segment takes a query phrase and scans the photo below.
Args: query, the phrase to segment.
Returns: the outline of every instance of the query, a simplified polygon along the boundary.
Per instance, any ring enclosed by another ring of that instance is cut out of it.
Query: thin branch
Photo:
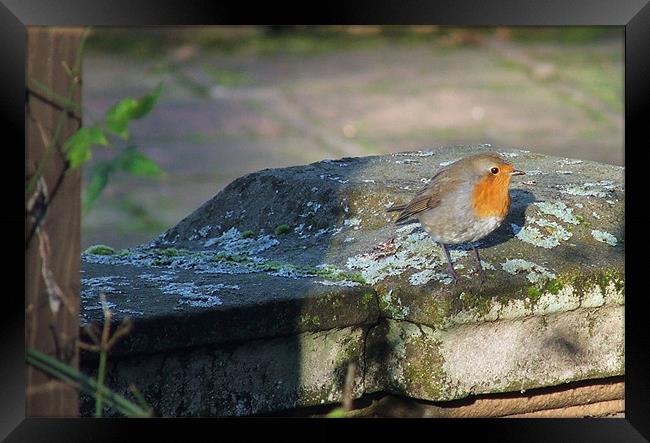
[[[129,334],[132,330],[133,324],[129,318],[125,318],[120,326],[117,330],[112,336],[108,342],[106,351],[109,352],[115,344],[118,341]]]
[[[110,327],[112,318],[112,314],[107,304],[105,294],[101,292],[100,296],[104,318],[104,322],[100,345],[99,365],[97,379],[97,385],[95,417],[101,417],[102,413],[102,402],[103,400],[100,388],[104,386],[107,355],[109,346],[110,332]]]
[[[78,122],[81,124],[82,120],[81,116],[69,109],[65,106],[63,106],[42,94],[28,87],[26,88],[28,96],[32,96],[60,111],[64,112],[72,119]]]
[[[37,230],[40,226],[43,221],[49,207],[49,201],[45,205],[45,209],[38,213],[32,226],[25,242],[25,248],[28,249],[30,243],[33,237]],[[56,182],[50,198],[50,201],[55,197],[64,179],[65,174],[69,167],[69,164],[66,160],[66,163]]]
[[[100,341],[97,335],[95,322],[94,324],[94,322],[85,326],[84,330],[88,335],[96,346],[99,347]]]
[[[97,345],[93,345],[86,343],[80,340],[77,344],[80,349],[90,352],[99,352],[100,350],[99,346]]]

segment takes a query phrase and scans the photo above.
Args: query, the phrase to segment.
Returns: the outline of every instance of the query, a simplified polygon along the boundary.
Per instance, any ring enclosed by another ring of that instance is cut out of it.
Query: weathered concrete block
[[[247,415],[294,408],[307,404],[314,405],[333,403],[340,400],[345,381],[348,364],[353,363],[358,369],[353,384],[353,395],[359,396],[363,393],[364,353],[365,328],[349,327],[334,330],[246,342],[229,346],[188,349],[166,354],[140,355],[115,359],[109,366],[107,384],[125,396],[129,396],[128,384],[133,383],[141,390],[159,416],[218,416]],[[91,409],[91,401],[87,398],[86,408]]]
[[[439,330],[409,322],[389,320],[371,330],[366,348],[367,371],[365,385],[367,392],[386,391],[426,400],[454,400],[478,393],[510,392],[592,378],[600,378],[624,373],[623,306],[611,306],[603,309],[580,309],[564,313],[501,321],[469,324],[446,330]]]
[[[386,207],[409,199],[445,164],[488,148],[484,146],[459,146],[373,157],[325,161],[305,166],[261,171],[236,180],[192,214],[149,244],[110,255],[83,254],[82,322],[102,321],[98,293],[105,292],[118,322],[127,314],[135,320],[135,332],[114,350],[113,382],[120,387],[140,379],[148,398],[167,415],[245,414],[340,401],[340,390],[332,363],[347,345],[330,346],[324,337],[355,336],[351,331],[370,331],[361,352],[368,369],[361,366],[356,394],[383,390],[424,399],[445,400],[478,393],[499,392],[558,384],[577,379],[622,374],[623,366],[624,246],[624,188],[622,167],[540,155],[526,151],[489,148],[504,155],[528,175],[513,180],[511,212],[502,227],[478,244],[488,280],[479,285],[466,246],[453,247],[451,253],[461,279],[456,286],[449,281],[443,252],[415,222],[396,227]],[[275,351],[286,361],[282,365],[267,358],[259,371],[253,363],[255,355],[270,356]],[[272,387],[275,380],[294,387],[276,395]],[[315,337],[312,341],[291,347],[306,337]],[[165,363],[178,369],[159,370]]]

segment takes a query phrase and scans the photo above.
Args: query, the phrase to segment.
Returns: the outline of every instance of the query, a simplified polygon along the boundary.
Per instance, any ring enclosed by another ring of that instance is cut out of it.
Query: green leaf
[[[153,108],[157,103],[162,89],[162,85],[160,85],[151,92],[141,97],[137,101],[137,106],[133,109],[132,114],[132,119],[138,119],[143,117],[147,115]]]
[[[157,163],[143,154],[137,151],[135,146],[129,146],[122,151],[119,156],[115,159],[115,163],[118,168],[124,171],[135,175],[144,176],[157,177],[162,175],[163,171]]]
[[[106,118],[105,122],[108,129],[122,138],[127,139],[129,135],[128,126],[131,120],[141,118],[147,115],[157,103],[162,89],[160,85],[151,92],[137,99],[132,97],[128,97],[120,101],[106,112]]]
[[[325,417],[328,418],[345,418],[346,414],[345,409],[344,409],[340,407],[334,409],[328,413]]]
[[[90,180],[84,200],[83,207],[84,212],[89,210],[100,195],[106,186],[110,175],[114,171],[114,166],[113,162],[101,162],[95,164],[91,170],[90,175]]]
[[[92,158],[91,146],[95,145],[101,145],[106,146],[108,141],[100,127],[82,127],[66,140],[63,146],[63,150],[69,162],[72,169],[75,169]]]

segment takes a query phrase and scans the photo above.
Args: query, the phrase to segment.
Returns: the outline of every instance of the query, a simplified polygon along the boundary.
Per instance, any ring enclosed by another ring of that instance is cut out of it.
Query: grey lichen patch
[[[434,279],[439,281],[446,285],[450,285],[453,281],[451,277],[448,272],[440,271],[436,271],[429,269],[424,270],[413,274],[409,277],[409,281],[411,285],[416,286],[423,285]],[[494,270],[494,267],[490,268]]]
[[[408,270],[421,271],[411,276],[411,285],[423,285],[432,279],[436,279],[444,283],[450,283],[448,275],[438,271],[446,268],[446,260],[439,245],[435,243],[427,233],[418,229],[421,224],[413,223],[397,229],[395,238],[388,252],[384,251],[389,247],[383,248],[348,258],[346,266],[350,269],[359,270],[366,281],[371,284],[375,284],[390,276],[399,276]],[[456,261],[461,258],[467,256],[467,251],[462,249],[451,249],[452,260]],[[462,269],[463,265],[458,264],[455,269]]]
[[[411,308],[405,303],[404,304],[399,296],[393,296],[393,291],[392,289],[385,292],[381,291],[377,294],[380,312],[386,317],[396,319],[403,319],[407,318]]]
[[[561,160],[557,160],[557,163],[561,165],[561,167],[563,167],[569,165],[576,165],[584,163],[583,160],[573,159],[559,159]]]
[[[577,184],[564,184],[558,185],[558,188],[562,194],[577,196],[594,197],[605,198],[611,195],[615,188],[614,181],[610,180],[603,180],[596,182],[589,182]]]
[[[178,249],[171,247],[170,248],[166,248],[158,250],[154,249],[152,252],[154,253],[158,253],[163,256],[168,257],[176,257],[181,256],[188,255],[190,252],[184,249]]]
[[[201,285],[191,282],[172,282],[164,285],[160,288],[163,293],[180,297],[179,304],[187,304],[194,307],[211,307],[221,305],[223,300],[217,294],[224,289],[235,290],[240,289],[238,285],[211,284]]]
[[[607,232],[599,230],[592,230],[591,233],[592,237],[596,240],[600,242],[608,244],[611,246],[616,246],[618,242],[617,238],[611,234]]]
[[[216,246],[226,253],[235,254],[257,254],[267,250],[279,244],[279,241],[268,235],[264,235],[254,238],[242,238],[241,232],[237,229],[233,227],[227,231],[223,232],[220,236],[209,239],[203,244],[205,248]]]
[[[538,247],[549,249],[560,245],[561,242],[568,240],[572,236],[571,232],[567,231],[563,226],[555,222],[544,219],[538,219],[534,217],[529,217],[527,221],[530,223],[522,227],[511,223],[511,227],[516,237],[520,240]],[[538,227],[530,226],[535,223]]]
[[[573,213],[573,209],[567,206],[564,202],[560,201],[546,201],[542,202],[536,202],[534,203],[541,212],[545,214],[554,216],[563,221],[572,224],[577,225],[579,222],[575,215]]]
[[[251,272],[268,272],[272,275],[292,278],[315,277],[320,277],[329,280],[325,282],[321,281],[320,284],[346,286],[354,286],[367,283],[359,273],[342,271],[330,265],[323,264],[315,266],[301,266],[275,260],[269,260],[258,257],[246,255],[235,255],[224,253],[218,253],[213,256],[213,260],[219,263],[229,263],[235,266],[244,268]]]
[[[516,275],[520,273],[526,273],[526,277],[528,281],[534,284],[543,284],[548,280],[557,277],[545,267],[529,261],[521,259],[509,259],[501,264],[502,269],[509,274]]]
[[[102,293],[106,298],[106,306],[111,310],[126,315],[132,315],[139,316],[144,315],[142,311],[119,306],[113,299],[112,295],[125,293],[130,286],[130,282],[124,276],[102,276],[104,277],[81,278],[82,289],[80,295],[83,306],[83,310],[81,313],[81,323],[84,324],[89,321],[88,311],[97,311],[103,309],[100,296]]]
[[[94,245],[89,247],[85,250],[84,250],[83,254],[90,255],[111,255],[115,254],[115,250],[111,247],[106,245],[100,244],[96,245]]]

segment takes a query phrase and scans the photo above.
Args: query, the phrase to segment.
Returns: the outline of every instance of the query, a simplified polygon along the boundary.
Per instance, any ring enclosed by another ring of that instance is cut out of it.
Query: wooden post
[[[34,227],[34,217],[39,211],[28,212],[26,218],[26,345],[52,356],[78,369],[79,298],[80,274],[80,205],[81,171],[77,170],[64,172],[66,164],[61,147],[64,141],[80,127],[81,77],[73,78],[69,71],[74,68],[83,29],[28,27],[27,38],[26,169],[26,184],[37,174],[39,164],[43,158],[47,159],[41,169],[44,187],[33,184],[33,189],[25,195],[26,209],[31,197],[45,188],[50,201],[39,233],[33,234],[27,244],[28,238]],[[79,416],[79,395],[77,389],[28,365],[27,370],[26,417]],[[76,103],[75,109],[63,113],[62,105],[72,83],[78,82],[69,102]],[[51,296],[53,284],[59,287],[62,301],[58,309],[51,309]],[[61,125],[58,146],[51,144],[57,131],[57,125]],[[66,115],[65,122],[58,122],[62,114]],[[47,265],[43,268],[43,256]]]

